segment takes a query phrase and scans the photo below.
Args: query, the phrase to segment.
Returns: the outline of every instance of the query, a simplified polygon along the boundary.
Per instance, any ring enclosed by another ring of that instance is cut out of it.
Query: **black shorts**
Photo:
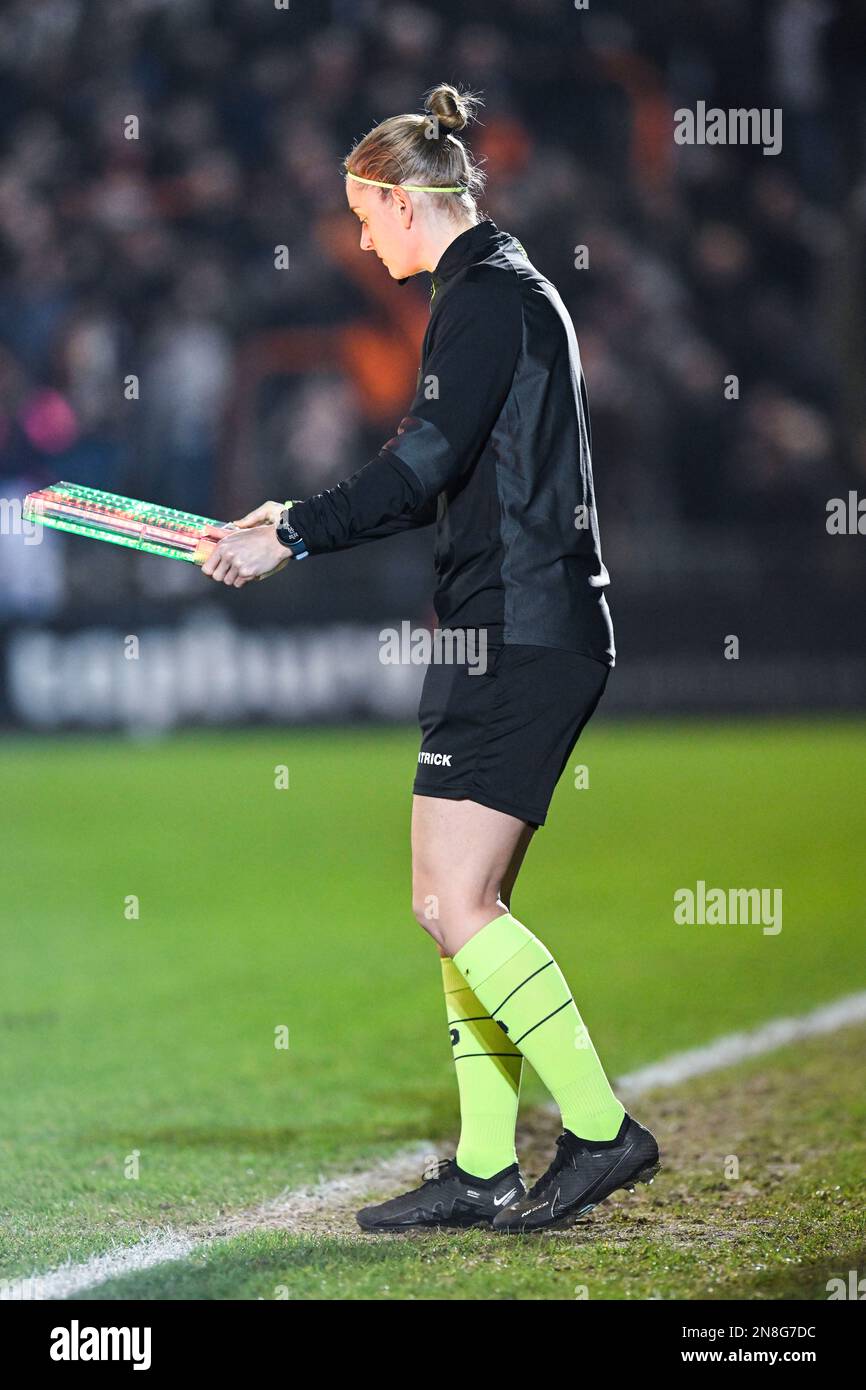
[[[418,714],[422,737],[414,786],[415,794],[452,799],[470,799],[539,826],[544,823],[552,794],[582,730],[595,709],[606,686],[611,667],[593,658],[559,649],[533,645],[490,644],[486,652],[486,670],[473,673],[471,663],[430,662],[425,676]]]

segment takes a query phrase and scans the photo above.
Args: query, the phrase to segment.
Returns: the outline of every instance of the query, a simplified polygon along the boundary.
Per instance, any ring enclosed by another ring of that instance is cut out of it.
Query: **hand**
[[[263,525],[276,525],[279,520],[285,505],[274,501],[268,501],[231,524],[241,528],[246,528]]]
[[[252,580],[266,578],[283,568],[294,557],[277,539],[274,524],[257,524],[248,520],[269,508],[278,507],[278,515],[282,509],[277,503],[267,503],[236,525],[247,526],[246,530],[232,532],[216,545],[211,554],[202,566],[202,573],[230,586],[241,587]]]

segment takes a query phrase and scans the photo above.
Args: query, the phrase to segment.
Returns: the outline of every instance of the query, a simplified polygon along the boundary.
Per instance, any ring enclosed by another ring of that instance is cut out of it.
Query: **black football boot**
[[[652,1133],[626,1112],[617,1135],[608,1141],[583,1140],[566,1129],[557,1139],[557,1153],[547,1170],[526,1195],[502,1210],[494,1219],[493,1230],[511,1233],[530,1232],[561,1223],[566,1224],[591,1210],[616,1190],[623,1188],[633,1191],[635,1182],[651,1183],[660,1166],[658,1145]]]
[[[420,1187],[376,1205],[366,1207],[356,1213],[358,1224],[366,1231],[396,1231],[416,1227],[489,1225],[497,1214],[509,1203],[525,1194],[525,1188],[516,1163],[490,1178],[482,1179],[467,1173],[458,1166],[455,1159],[437,1160],[433,1174],[425,1178]]]

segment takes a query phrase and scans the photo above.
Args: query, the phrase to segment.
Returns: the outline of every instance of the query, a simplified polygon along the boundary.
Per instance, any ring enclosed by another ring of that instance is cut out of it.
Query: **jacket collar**
[[[432,274],[431,299],[439,287],[452,278],[467,265],[481,259],[502,235],[493,220],[484,216],[481,221],[459,234],[446,248]]]

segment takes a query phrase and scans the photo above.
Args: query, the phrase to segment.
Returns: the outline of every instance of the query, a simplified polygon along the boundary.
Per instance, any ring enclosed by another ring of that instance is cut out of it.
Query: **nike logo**
[[[502,1197],[494,1197],[493,1201],[495,1206],[502,1206],[512,1198],[518,1194],[518,1188],[513,1188]]]
[[[624,1152],[612,1167],[602,1174],[587,1190],[584,1196],[587,1197],[602,1183],[607,1183],[622,1165],[635,1147],[635,1143],[632,1140]]]
[[[611,1176],[616,1170],[625,1160],[635,1147],[634,1142],[631,1142],[621,1157],[611,1170],[607,1176]]]

